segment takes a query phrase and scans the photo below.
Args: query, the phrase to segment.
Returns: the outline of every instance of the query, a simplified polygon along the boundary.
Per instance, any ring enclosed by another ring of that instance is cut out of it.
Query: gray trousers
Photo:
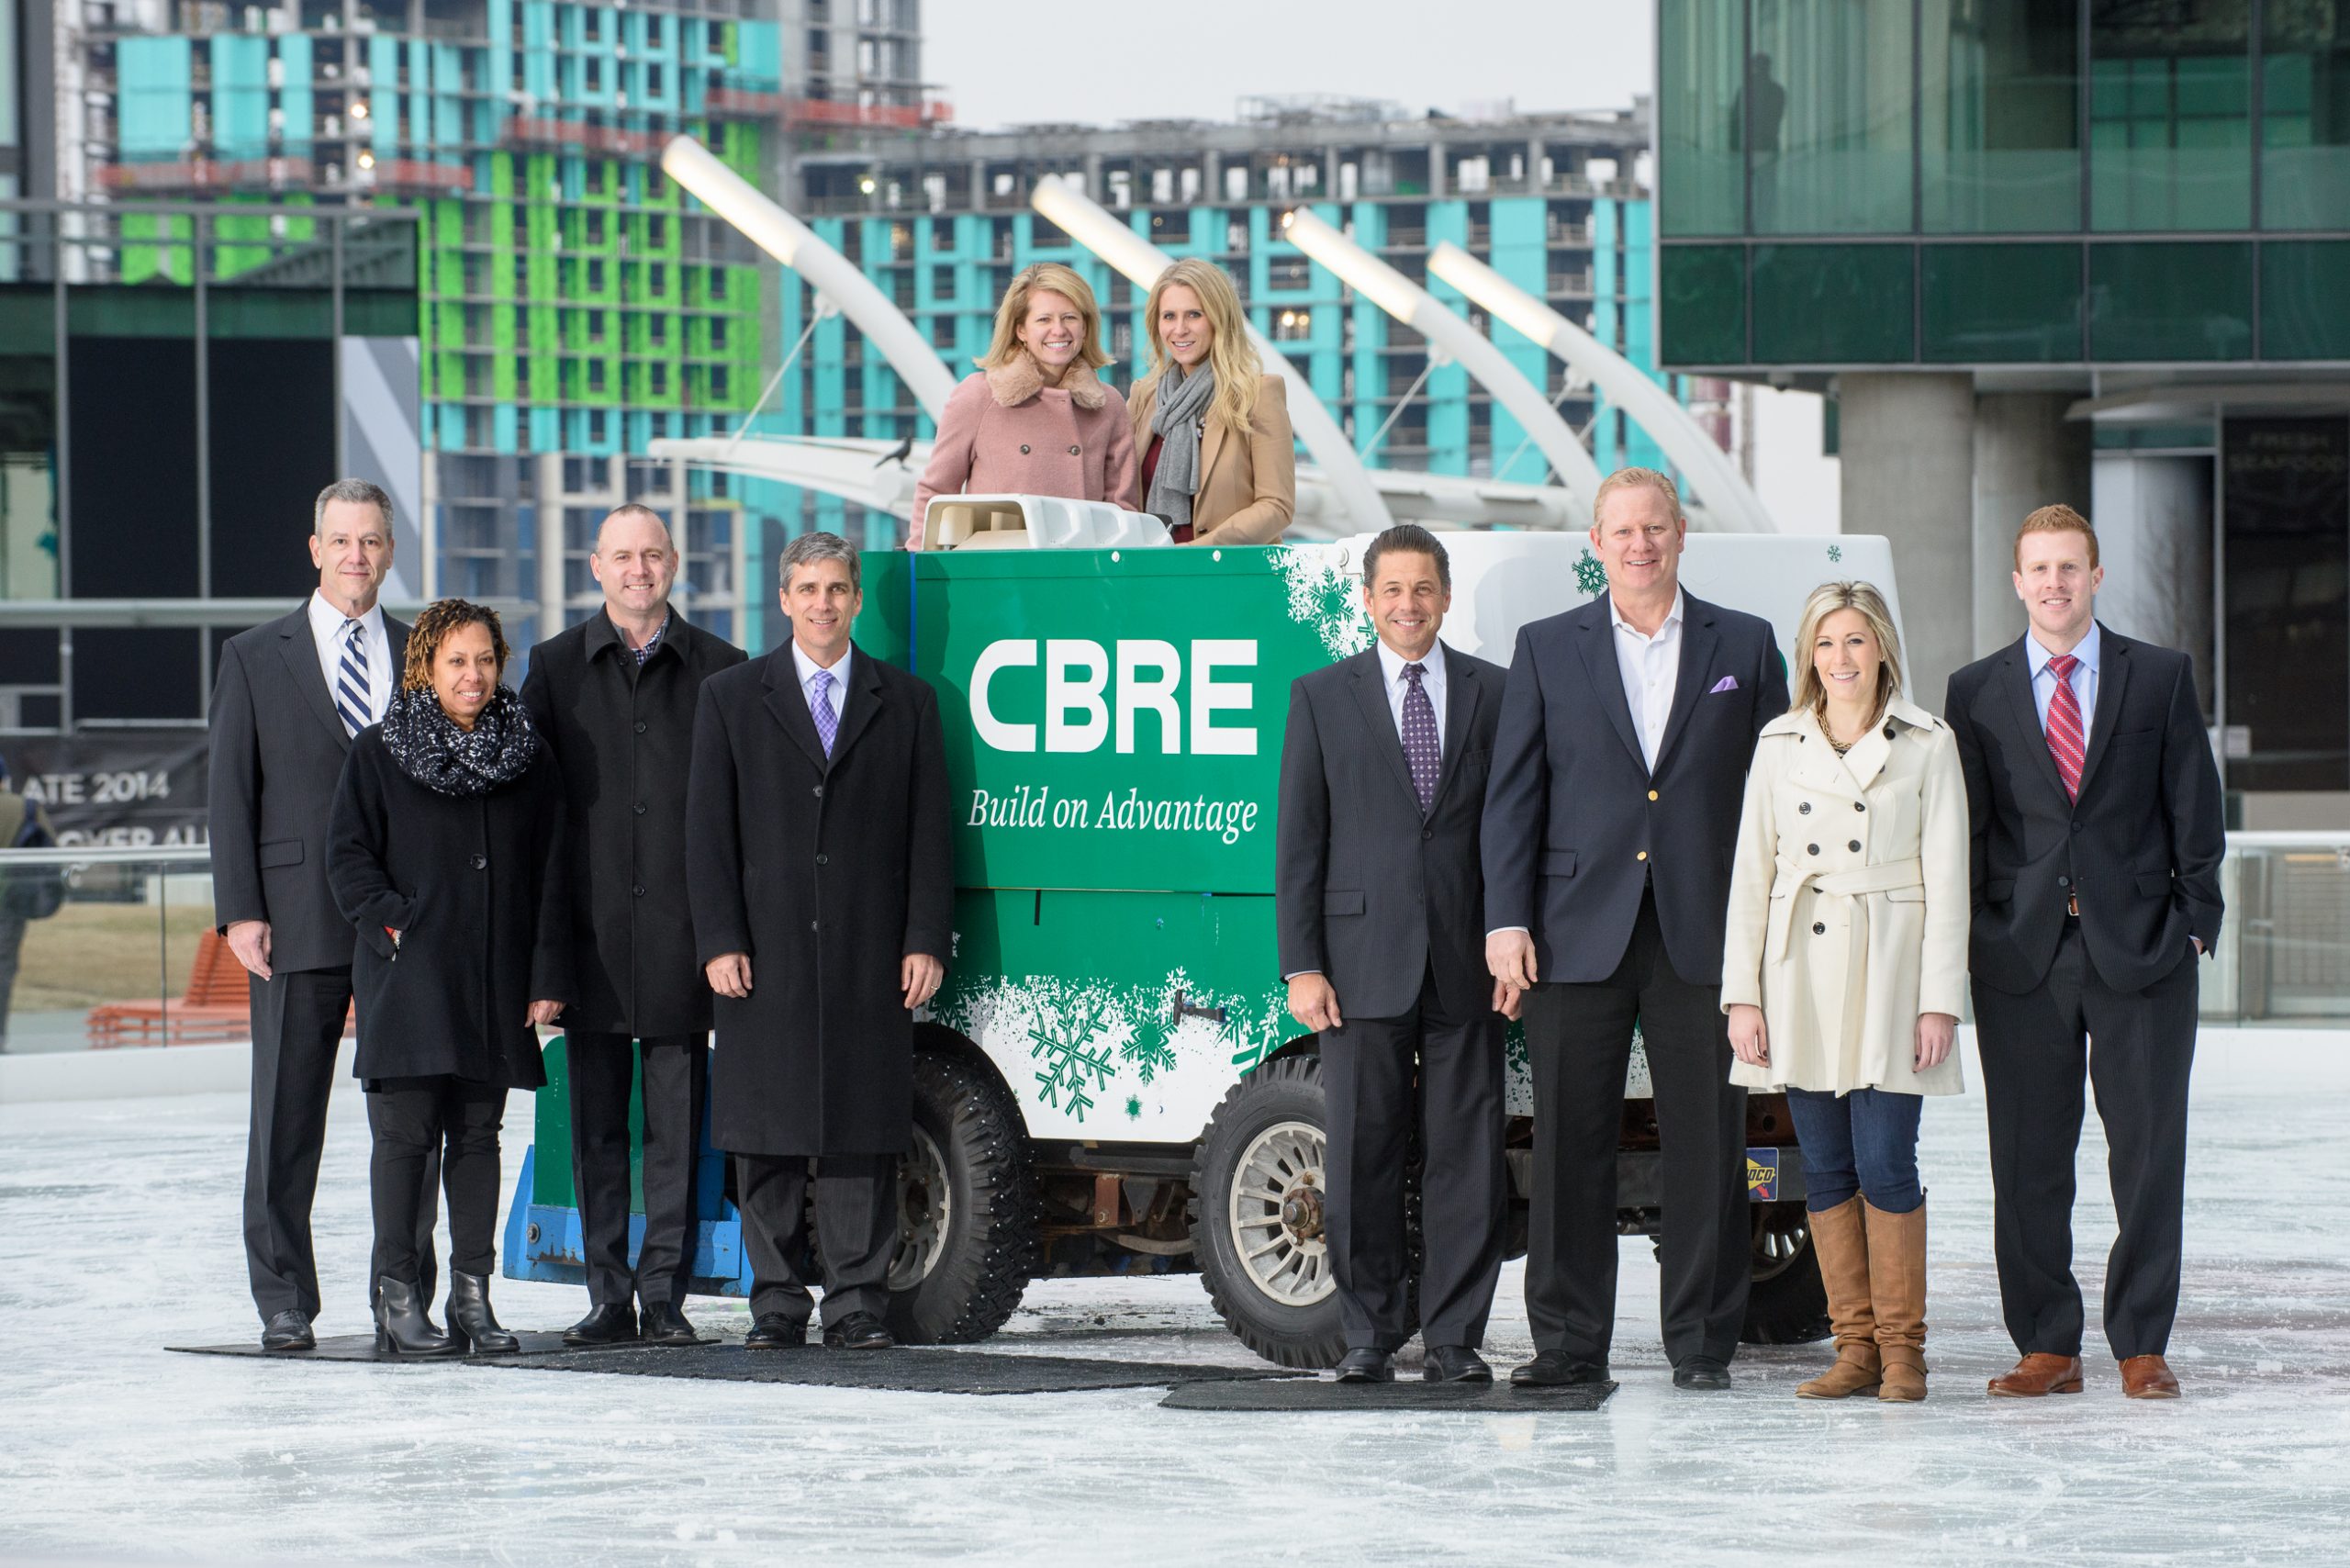
[[[849,1312],[864,1311],[881,1317],[888,1306],[887,1277],[896,1252],[897,1154],[825,1155],[811,1179],[809,1157],[737,1154],[734,1158],[742,1239],[755,1276],[751,1302],[754,1318],[776,1312],[804,1325],[812,1313],[805,1216],[809,1187],[812,1179],[816,1226],[822,1258],[824,1323],[836,1326]]]

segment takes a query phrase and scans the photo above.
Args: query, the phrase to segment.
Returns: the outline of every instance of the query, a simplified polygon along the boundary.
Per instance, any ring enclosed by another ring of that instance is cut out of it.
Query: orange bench
[[[207,929],[200,936],[186,989],[181,999],[108,1002],[90,1008],[85,1023],[87,1044],[92,1048],[236,1042],[250,1037],[249,974],[219,933]],[[346,1017],[344,1034],[352,1034],[356,1017]]]

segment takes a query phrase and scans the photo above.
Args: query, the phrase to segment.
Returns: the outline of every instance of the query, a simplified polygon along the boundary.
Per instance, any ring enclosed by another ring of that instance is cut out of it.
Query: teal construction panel
[[[736,23],[738,60],[733,70],[744,86],[752,90],[773,92],[781,89],[783,62],[781,27],[775,22],[744,21]]]
[[[311,84],[313,70],[312,39],[307,35],[288,34],[275,40],[283,84],[279,91],[279,106],[283,111],[282,147],[289,156],[308,156],[312,149],[315,122],[314,97]]]
[[[118,102],[118,146],[126,160],[178,158],[188,149],[191,139],[192,40],[185,37],[128,37],[116,43]]]
[[[212,143],[216,157],[241,161],[267,156],[268,148],[269,74],[270,40],[263,35],[218,35],[209,41],[211,81]]]
[[[371,147],[378,160],[399,156],[403,129],[400,122],[403,106],[397,86],[400,79],[398,69],[398,39],[378,34],[368,40],[368,57],[375,95],[369,101],[372,131]]]

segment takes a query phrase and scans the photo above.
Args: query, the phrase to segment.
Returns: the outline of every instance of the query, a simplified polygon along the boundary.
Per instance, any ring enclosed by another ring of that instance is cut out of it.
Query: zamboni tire
[[[1797,1201],[1754,1205],[1751,1219],[1753,1228],[1752,1270],[1747,1310],[1740,1334],[1741,1342],[1761,1345],[1807,1343],[1828,1338],[1831,1331],[1827,1311],[1827,1297],[1803,1202]]]
[[[1334,1365],[1346,1350],[1326,1248],[1319,1237],[1326,1112],[1318,1057],[1309,1052],[1280,1057],[1262,1065],[1229,1091],[1214,1114],[1195,1156],[1189,1217],[1194,1249],[1212,1303],[1230,1331],[1251,1350],[1278,1366],[1317,1369]],[[1297,1201],[1288,1217],[1304,1221],[1308,1236],[1283,1219],[1283,1192]]]
[[[1018,1108],[995,1076],[951,1048],[918,1036],[913,1063],[915,1148],[901,1165],[899,1186],[901,1251],[891,1272],[888,1327],[901,1342],[911,1344],[969,1343],[983,1339],[1001,1327],[1017,1307],[1031,1274],[1035,1249],[1036,1209],[1027,1137]]]

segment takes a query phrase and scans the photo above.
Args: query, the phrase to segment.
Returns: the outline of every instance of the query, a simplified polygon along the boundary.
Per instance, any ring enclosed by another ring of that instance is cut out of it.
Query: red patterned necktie
[[[2085,756],[2085,736],[2079,701],[2069,678],[2079,661],[2069,654],[2051,656],[2047,666],[2056,679],[2046,717],[2046,738],[2069,797],[2076,801]]]

